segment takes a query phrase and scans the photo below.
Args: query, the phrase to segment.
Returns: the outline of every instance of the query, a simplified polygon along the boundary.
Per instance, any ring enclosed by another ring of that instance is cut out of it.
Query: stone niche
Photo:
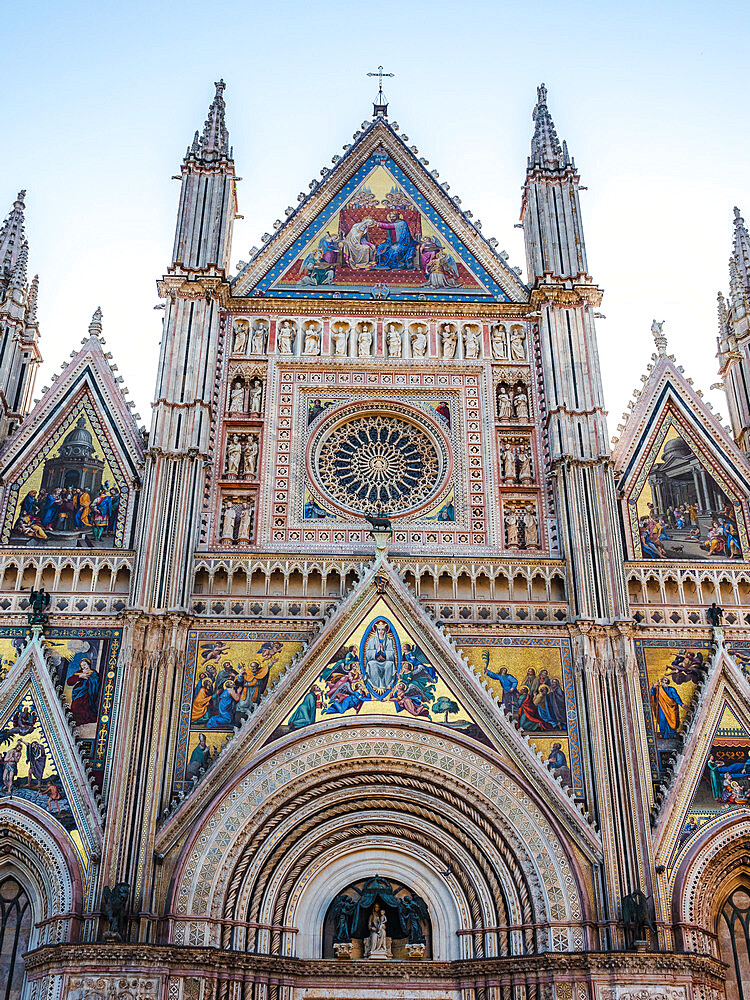
[[[382,960],[415,960],[432,957],[431,924],[426,903],[410,888],[397,881],[377,876],[352,883],[334,896],[326,913],[323,930],[323,958]]]

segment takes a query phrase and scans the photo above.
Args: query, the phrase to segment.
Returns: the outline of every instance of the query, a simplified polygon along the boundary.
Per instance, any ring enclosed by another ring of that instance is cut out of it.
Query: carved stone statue
[[[304,350],[303,352],[305,356],[314,356],[319,355],[321,338],[319,329],[314,326],[309,326],[305,332]]]
[[[533,479],[531,456],[531,452],[530,448],[525,448],[520,451],[520,464],[519,477],[521,481],[527,481]]]
[[[244,451],[244,472],[247,477],[254,478],[257,476],[257,468],[259,449],[258,439],[256,435],[249,435]]]
[[[239,470],[242,453],[242,447],[238,435],[234,434],[229,439],[226,449],[226,475],[230,477],[235,477],[239,476]]]
[[[493,356],[496,359],[507,359],[507,352],[506,329],[502,324],[497,324],[492,327],[491,336],[491,341]]]
[[[263,385],[261,380],[257,379],[254,379],[250,388],[249,409],[250,413],[260,413],[261,410]]]
[[[525,515],[526,529],[526,544],[527,548],[537,548],[539,545],[538,522],[534,508],[527,508]]]
[[[233,353],[238,354],[245,354],[246,352],[248,341],[248,329],[246,324],[238,322],[234,326],[234,330]]]
[[[509,393],[505,387],[501,386],[498,390],[497,397],[497,410],[499,419],[512,419],[513,414],[512,403]]]
[[[238,541],[249,542],[253,513],[253,504],[250,502],[244,502],[240,510],[238,533]]]
[[[360,329],[357,336],[358,352],[358,357],[368,357],[371,355],[372,343],[372,333],[370,324],[363,324]]]
[[[233,538],[236,515],[234,507],[231,502],[227,502],[223,508],[221,534],[222,539],[230,540]]]
[[[505,514],[505,522],[507,545],[509,547],[517,547],[519,543],[518,521],[514,511],[511,511]]]
[[[515,480],[515,457],[510,447],[506,446],[500,451],[500,473],[503,478],[509,480]]]
[[[724,610],[714,602],[706,609],[706,616],[707,620],[712,627],[717,628],[721,627]]]
[[[243,412],[244,408],[245,388],[243,380],[238,380],[232,383],[230,390],[229,407],[229,412]]]
[[[386,938],[387,922],[387,914],[376,901],[368,921],[369,937],[367,943],[367,957],[371,959],[391,957]]]
[[[347,355],[348,337],[348,328],[346,323],[336,323],[333,327],[333,334],[334,356],[343,357]]]
[[[513,399],[515,414],[518,420],[527,421],[529,414],[527,396],[525,390],[519,387],[516,392]]]
[[[512,325],[510,333],[510,352],[512,360],[526,360],[526,346],[525,348],[526,335],[522,326],[518,325]]]
[[[289,355],[293,354],[293,350],[295,334],[295,330],[293,324],[288,320],[284,320],[281,324],[278,334],[278,350],[280,354]]]
[[[424,358],[427,354],[428,344],[427,331],[422,327],[417,327],[412,333],[411,338],[412,356],[416,358]]]
[[[426,940],[422,922],[428,918],[428,913],[426,905],[423,899],[416,895],[407,895],[401,901],[399,909],[399,915],[402,928],[407,934],[409,944],[424,944]]]
[[[454,359],[456,351],[458,338],[456,329],[454,325],[446,323],[441,325],[441,333],[442,355],[444,359]]]
[[[468,324],[463,328],[464,348],[464,357],[469,360],[477,359],[479,356],[479,332],[476,326],[472,324]]]
[[[50,604],[51,596],[42,586],[39,590],[31,589],[29,601],[30,607],[28,614],[28,621],[30,625],[42,625],[47,624],[49,617],[47,610]]]
[[[129,883],[121,882],[112,887],[104,886],[102,894],[102,911],[109,923],[109,931],[104,934],[105,939],[116,941],[122,941],[124,936],[128,897],[130,889]]]
[[[251,350],[252,355],[261,355],[265,352],[266,339],[268,328],[267,323],[263,322],[257,324],[254,329]]]
[[[387,329],[387,345],[389,357],[398,358],[402,358],[402,336],[399,328],[395,323],[390,323]]]

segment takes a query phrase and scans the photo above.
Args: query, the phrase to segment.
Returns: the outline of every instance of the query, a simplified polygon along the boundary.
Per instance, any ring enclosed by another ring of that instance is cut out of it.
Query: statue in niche
[[[357,341],[358,347],[358,357],[367,357],[371,356],[372,342],[372,333],[371,324],[366,323],[361,325],[358,335]]]
[[[348,337],[348,328],[346,324],[342,323],[334,324],[333,333],[334,356],[343,357],[347,355]]]
[[[341,944],[351,942],[352,936],[352,931],[351,922],[357,905],[354,899],[346,893],[340,893],[334,901],[334,942]]]
[[[428,913],[426,903],[419,895],[406,895],[401,901],[399,909],[399,914],[402,930],[408,935],[408,943],[412,945],[419,944],[424,945],[426,940],[423,928],[423,921],[428,921]]]
[[[401,331],[395,323],[390,323],[387,329],[387,344],[389,357],[398,358],[402,358],[402,338]]]
[[[244,412],[245,387],[243,380],[236,380],[231,386],[230,390],[229,407],[230,412]]]
[[[511,327],[510,336],[510,351],[512,360],[526,361],[526,346],[525,348],[526,335],[524,329],[519,325],[515,325]]]
[[[500,454],[500,473],[502,478],[511,480],[515,480],[515,457],[510,447],[506,445],[502,450]]]
[[[319,328],[310,325],[305,332],[304,350],[303,352],[305,356],[314,356],[319,355],[321,338]]]
[[[246,324],[238,322],[234,326],[234,330],[233,353],[238,354],[245,354],[246,352],[248,341],[248,329]]]
[[[387,924],[387,915],[384,909],[376,901],[368,921],[368,927],[369,935],[365,945],[366,957],[371,958],[391,957],[386,936]]]
[[[525,448],[520,451],[520,468],[519,475],[521,481],[527,481],[533,479],[531,455],[531,448]]]
[[[528,405],[528,401],[525,389],[519,384],[516,390],[513,400],[515,410],[515,414],[518,420],[524,421],[528,421],[529,414]]]
[[[102,893],[102,911],[109,924],[109,929],[104,935],[105,941],[122,941],[124,937],[128,904],[128,898],[131,884],[124,882],[119,882],[112,887],[104,886]]]
[[[505,385],[502,383],[498,389],[497,398],[497,407],[498,417],[500,420],[507,419],[512,419],[513,415],[512,401]]]
[[[446,323],[441,326],[441,335],[442,355],[444,359],[454,359],[457,347],[457,335],[456,328],[451,324]]]
[[[526,544],[527,548],[536,548],[539,546],[538,527],[538,521],[535,508],[527,508],[525,515],[526,529]]]
[[[259,447],[257,435],[249,435],[244,451],[244,471],[245,475],[251,478],[255,478],[257,474],[257,465],[258,461]]]
[[[221,531],[221,538],[231,540],[234,534],[235,518],[235,510],[233,505],[230,501],[226,501],[223,511]]]
[[[233,434],[229,439],[226,448],[226,475],[230,477],[235,477],[239,476],[239,470],[242,453],[242,446],[239,438],[237,434]]]
[[[260,413],[261,409],[263,385],[260,379],[254,379],[250,387],[249,410],[250,413]]]
[[[289,355],[293,355],[293,350],[295,334],[295,329],[291,321],[285,319],[282,323],[278,333],[278,349],[280,354]]]
[[[427,355],[428,343],[427,333],[424,327],[419,326],[413,330],[411,337],[412,352],[412,356],[416,358],[423,358]]]
[[[498,360],[507,359],[507,351],[506,332],[505,327],[501,324],[497,324],[492,328],[491,337],[491,341],[493,357]]]
[[[255,328],[253,332],[253,337],[251,349],[251,353],[254,355],[261,355],[264,353],[266,341],[266,336],[268,328],[267,323],[259,323]]]
[[[248,542],[250,537],[251,526],[253,514],[253,506],[252,502],[244,502],[240,510],[238,533],[238,541],[243,541]]]
[[[479,356],[479,331],[473,324],[465,325],[463,330],[464,340],[464,357],[469,360],[477,359]]]
[[[507,545],[509,547],[517,547],[519,544],[519,531],[518,520],[515,512],[512,510],[505,514],[505,522]]]

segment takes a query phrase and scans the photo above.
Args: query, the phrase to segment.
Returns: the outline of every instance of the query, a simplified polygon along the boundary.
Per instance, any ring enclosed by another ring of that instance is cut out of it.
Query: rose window
[[[445,449],[431,429],[391,413],[369,413],[356,416],[322,431],[313,445],[313,467],[315,481],[321,492],[340,506],[359,513],[374,514],[380,511],[387,514],[400,514],[422,506],[435,497],[443,483],[445,467]]]

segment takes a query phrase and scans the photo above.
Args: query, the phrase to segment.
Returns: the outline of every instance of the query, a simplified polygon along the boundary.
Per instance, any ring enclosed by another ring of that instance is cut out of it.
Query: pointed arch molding
[[[83,902],[83,891],[81,869],[72,847],[53,825],[40,812],[17,800],[2,799],[0,803],[0,876],[13,875],[23,884],[31,901],[35,927],[30,944],[32,949],[45,944],[56,944],[75,940],[78,934]]]
[[[269,932],[271,952],[299,953],[295,935],[280,931],[316,908],[309,902],[319,869],[349,850],[355,870],[358,856],[379,846],[416,859],[433,872],[433,888],[424,880],[428,905],[441,913],[453,939],[457,931],[519,923],[540,925],[537,944],[549,950],[578,950],[587,946],[585,926],[591,908],[576,857],[567,853],[556,825],[510,771],[472,745],[436,734],[426,726],[350,724],[303,738],[296,734],[274,745],[265,757],[245,767],[207,808],[178,856],[170,889],[175,943],[246,947],[228,925],[230,921],[252,921],[277,927]],[[341,870],[339,882],[330,882],[328,903],[348,881]],[[487,886],[506,902],[498,913]],[[371,874],[389,875],[380,865]],[[359,839],[361,852],[351,850]]]
[[[714,929],[718,912],[739,876],[750,877],[750,811],[746,810],[741,813],[731,815],[711,826],[710,834],[700,840],[685,857],[677,873],[672,894],[672,920],[681,933],[683,950],[719,955]]]
[[[673,388],[668,381],[654,408],[618,484],[628,531],[629,557],[639,559],[643,558],[639,537],[637,503],[661,448],[670,430],[674,429],[689,446],[704,470],[712,476],[732,503],[735,512],[744,559],[750,559],[750,539],[747,531],[750,489],[750,473],[742,456],[732,454],[736,449],[728,447],[729,442],[719,442],[706,424],[691,410],[675,397]]]

